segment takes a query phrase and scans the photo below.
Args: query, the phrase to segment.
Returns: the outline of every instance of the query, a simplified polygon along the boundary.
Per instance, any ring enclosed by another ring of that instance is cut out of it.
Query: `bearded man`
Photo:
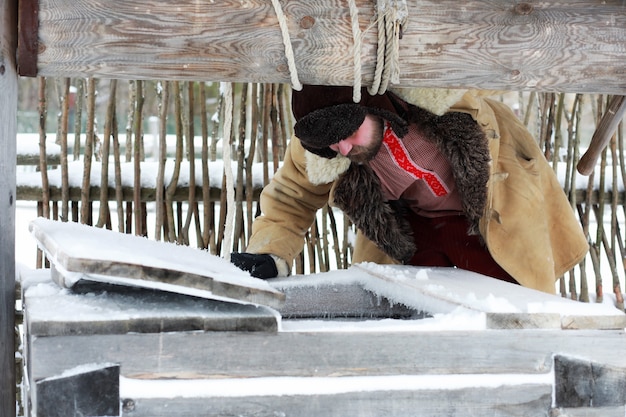
[[[263,214],[255,220],[246,253],[232,253],[231,262],[262,279],[289,275],[294,258],[302,250],[305,234],[314,220],[316,212],[328,202],[342,209],[358,229],[352,262],[400,263],[419,266],[457,267],[550,293],[555,293],[555,281],[585,257],[588,243],[555,174],[530,134],[506,105],[471,92],[433,89],[400,89],[373,96],[363,89],[360,103],[352,103],[352,89],[348,87],[305,86],[301,91],[292,91],[292,108],[296,121],[293,137],[286,151],[284,163],[262,193],[260,203]]]

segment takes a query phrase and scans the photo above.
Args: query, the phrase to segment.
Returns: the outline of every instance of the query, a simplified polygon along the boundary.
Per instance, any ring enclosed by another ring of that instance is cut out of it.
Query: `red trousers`
[[[467,220],[463,215],[428,218],[412,214],[407,217],[413,230],[414,239],[417,249],[408,264],[418,266],[430,266],[453,267],[476,272],[508,282],[517,283],[517,281],[498,265],[492,257],[478,235],[469,236],[467,233],[469,225]]]

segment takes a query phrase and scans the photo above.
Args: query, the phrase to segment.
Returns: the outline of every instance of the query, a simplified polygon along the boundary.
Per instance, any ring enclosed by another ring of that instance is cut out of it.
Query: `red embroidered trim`
[[[419,166],[411,160],[404,145],[396,136],[387,121],[383,139],[383,142],[391,154],[396,164],[405,171],[417,179],[424,180],[433,194],[439,197],[447,195],[449,191],[445,184],[441,180],[438,175]]]

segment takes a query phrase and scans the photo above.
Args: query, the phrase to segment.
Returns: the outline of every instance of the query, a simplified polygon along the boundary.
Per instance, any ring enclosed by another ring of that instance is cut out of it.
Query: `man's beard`
[[[375,157],[381,148],[383,140],[383,124],[381,118],[376,118],[374,125],[374,128],[371,133],[371,139],[370,144],[366,146],[358,145],[354,145],[347,156],[351,161],[360,164],[366,163]]]

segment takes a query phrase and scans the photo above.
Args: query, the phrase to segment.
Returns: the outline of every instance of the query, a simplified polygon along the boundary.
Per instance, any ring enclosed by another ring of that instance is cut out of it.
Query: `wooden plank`
[[[0,169],[0,336],[0,375],[0,417],[16,417],[15,321],[15,204],[16,170],[15,166],[16,150],[17,108],[17,74],[15,62],[17,27],[17,2],[10,0],[0,0]]]
[[[37,270],[22,274],[21,279],[24,303],[27,307],[26,316],[27,328],[30,335],[39,337],[78,334],[86,335],[99,334],[153,333],[183,331],[239,331],[244,332],[257,331],[276,332],[278,328],[278,315],[274,310],[261,306],[230,303],[178,294],[141,288],[133,288],[80,281],[74,285],[72,294],[63,290],[53,283],[50,274],[50,270]],[[30,288],[35,288],[32,293],[28,292]]]
[[[153,241],[140,237],[74,223],[63,223],[40,218],[31,222],[30,229],[39,245],[60,274],[52,277],[60,278],[56,282],[70,289],[80,279],[123,285],[151,288],[197,296],[245,303],[264,304],[273,307],[280,306],[285,296],[271,287],[265,281],[251,277],[227,261],[208,252],[190,247],[170,243]]]
[[[17,55],[18,56],[19,68],[18,70],[20,75],[33,77],[37,75],[37,56],[39,44],[38,42],[39,26],[39,4],[38,0],[21,0],[19,3],[19,35]]]
[[[446,313],[460,307],[467,310],[485,314],[487,328],[498,329],[520,328],[607,329],[623,329],[626,325],[626,314],[616,308],[604,304],[582,303],[491,278],[480,274],[453,268],[425,268],[396,265],[361,264],[351,267],[367,272],[377,279],[373,281],[364,281],[365,288],[371,289],[380,295],[403,302],[407,305],[417,308],[422,308],[431,313]]]
[[[622,406],[615,406],[613,407],[578,407],[574,408],[568,407],[561,407],[550,410],[549,417],[623,417],[626,413],[626,407]]]
[[[174,409],[178,417],[195,417],[200,415],[208,417],[233,416],[273,417],[278,416],[303,417],[317,416],[332,417],[403,417],[437,417],[441,416],[452,417],[488,416],[495,417],[545,416],[550,406],[550,386],[526,384],[488,388],[480,387],[473,389],[416,390],[396,391],[358,392],[318,395],[253,396],[247,397],[181,398],[126,398],[127,409],[123,412],[122,416],[147,417],[169,417]]]
[[[84,416],[120,416],[120,388],[119,365],[113,364],[93,364],[68,371],[63,374],[37,381],[31,387],[31,398],[33,403],[32,416],[51,417]]]
[[[412,0],[408,2],[408,20],[399,43],[400,86],[455,87],[508,90],[531,90],[626,94],[626,73],[623,64],[626,55],[623,46],[626,35],[626,5],[620,0],[593,0],[525,2],[506,0],[469,0],[460,7],[457,0]],[[39,34],[37,52],[37,74],[43,76],[206,80],[290,83],[290,74],[276,11],[269,0],[221,1],[202,7],[194,0],[181,0],[172,8],[171,2],[163,0],[110,0],[95,4],[89,0],[42,0],[39,4]],[[351,23],[348,3],[337,0],[281,2],[286,19],[299,80],[308,84],[352,85],[354,80]],[[361,74],[365,86],[371,84],[376,66],[377,30],[373,22],[375,1],[357,0],[362,40]]]
[[[555,393],[554,397],[556,406],[561,407],[599,407],[622,406],[626,405],[626,367],[615,367],[607,364],[559,354],[555,356]]]
[[[364,289],[358,278],[358,274],[348,274],[340,270],[303,277],[298,275],[270,280],[268,282],[271,286],[285,295],[285,302],[278,310],[284,319],[323,319],[330,320],[334,319],[349,318],[365,320],[377,318],[420,319],[426,317],[428,313],[396,303],[392,303],[387,299]]]
[[[194,332],[149,334],[104,335],[77,335],[40,337],[30,336],[28,341],[30,377],[36,379],[44,378],[85,363],[109,362],[122,364],[122,375],[129,378],[149,379],[162,378],[208,379],[221,377],[240,378],[287,376],[298,377],[479,374],[540,374],[550,372],[554,354],[558,353],[585,358],[616,367],[624,367],[623,349],[626,339],[624,333],[615,331],[509,330],[499,331],[432,331],[310,332],[279,332],[275,334],[256,332]]]

